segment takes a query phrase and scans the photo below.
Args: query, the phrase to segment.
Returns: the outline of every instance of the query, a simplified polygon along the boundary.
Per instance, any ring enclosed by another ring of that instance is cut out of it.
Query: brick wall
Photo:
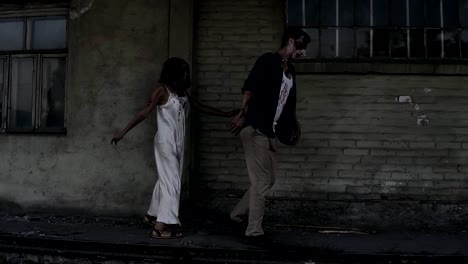
[[[282,0],[265,1],[253,0],[232,1],[220,0],[212,0],[208,1],[200,1],[195,10],[198,16],[197,27],[195,31],[194,66],[196,84],[195,95],[204,103],[224,109],[240,108],[241,89],[250,69],[260,54],[278,49],[283,27],[284,9]],[[242,148],[239,138],[230,134],[228,130],[229,119],[223,118],[201,117],[201,127],[199,133],[197,151],[201,177],[201,187],[206,187],[213,191],[219,190],[223,193],[230,192],[246,188],[248,182]]]
[[[330,212],[329,208],[334,204],[351,214],[360,214],[359,219],[364,219],[370,208],[368,203],[372,203],[374,212],[383,212],[391,201],[408,203],[414,201],[411,214],[418,219],[421,215],[413,211],[424,208],[417,203],[426,202],[431,204],[423,214],[435,209],[433,204],[464,204],[468,199],[468,90],[463,87],[468,77],[444,76],[350,75],[320,75],[298,75],[298,114],[302,127],[302,140],[296,147],[282,147],[278,155],[279,167],[277,183],[271,193],[272,203],[277,205],[276,213],[297,214],[312,206],[327,207],[315,215]],[[197,72],[197,96],[203,102],[225,109],[240,106],[240,89],[256,58],[264,52],[275,50],[278,46],[283,23],[283,1],[224,1],[206,0],[200,2],[195,57]],[[228,119],[201,117],[201,126],[198,137],[198,149],[200,185],[206,195],[217,199],[210,199],[210,205],[221,210],[228,210],[237,197],[248,187],[248,181],[240,139],[228,133]],[[396,96],[412,96],[413,104],[396,102]],[[419,127],[416,120],[425,115],[429,121],[429,125]],[[293,206],[289,203],[282,207],[275,201],[294,201],[299,201],[299,206]],[[304,205],[308,201],[321,201],[325,203]],[[406,204],[392,210],[397,214]],[[459,209],[459,214],[466,214],[466,209]],[[374,222],[379,223],[380,219],[377,215]],[[326,222],[333,217],[324,217]]]
[[[296,148],[285,149],[281,163],[283,168],[290,168],[283,172],[285,186],[296,186],[296,190],[300,190],[302,196],[312,193],[324,193],[323,199],[336,200],[400,199],[409,200],[467,200],[468,192],[467,161],[468,117],[465,113],[468,109],[468,91],[463,87],[463,83],[468,81],[468,77],[414,76],[337,76],[316,75],[312,76],[300,76],[298,80],[300,84],[298,110],[303,126],[303,135],[301,144]],[[395,99],[400,95],[410,95],[415,103],[397,103]],[[416,120],[423,114],[429,119],[429,125],[419,127]],[[284,162],[288,156],[294,156],[297,161]],[[300,187],[294,182],[301,182]]]

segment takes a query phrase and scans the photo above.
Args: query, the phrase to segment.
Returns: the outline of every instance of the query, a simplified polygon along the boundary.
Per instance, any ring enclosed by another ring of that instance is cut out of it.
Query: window
[[[287,0],[287,25],[304,27],[316,45],[309,45],[307,52],[307,57],[313,59],[383,60],[397,61],[414,60],[450,60],[461,61],[468,60],[468,0]]]
[[[48,15],[6,18],[0,17],[0,96],[0,123],[3,132],[65,132],[65,92],[67,49],[67,17],[59,15],[47,16]]]

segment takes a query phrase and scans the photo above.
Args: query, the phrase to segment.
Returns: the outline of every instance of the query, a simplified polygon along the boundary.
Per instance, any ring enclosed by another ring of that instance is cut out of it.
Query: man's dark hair
[[[285,47],[288,43],[289,39],[292,38],[295,40],[300,40],[302,36],[303,38],[303,44],[305,47],[311,42],[311,38],[310,37],[302,28],[298,27],[292,27],[292,26],[286,28],[283,34],[281,45],[281,48]]]
[[[190,68],[188,63],[184,60],[176,57],[172,57],[164,62],[159,81],[160,83],[168,85],[173,85],[177,81],[190,81]]]

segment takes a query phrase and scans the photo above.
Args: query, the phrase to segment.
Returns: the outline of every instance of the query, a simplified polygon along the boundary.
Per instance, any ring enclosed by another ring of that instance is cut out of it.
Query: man
[[[285,30],[280,49],[274,53],[266,53],[258,59],[244,84],[241,110],[231,123],[231,132],[236,135],[240,133],[244,149],[250,183],[249,188],[230,214],[231,220],[242,224],[248,216],[248,223],[245,233],[246,237],[261,237],[264,233],[262,225],[265,207],[265,198],[267,193],[273,185],[275,180],[277,141],[277,137],[284,143],[294,145],[298,139],[298,128],[283,139],[284,134],[278,131],[289,131],[296,126],[296,88],[294,67],[290,62],[290,58],[297,58],[305,55],[306,47],[311,40],[309,35],[301,29],[290,27]]]

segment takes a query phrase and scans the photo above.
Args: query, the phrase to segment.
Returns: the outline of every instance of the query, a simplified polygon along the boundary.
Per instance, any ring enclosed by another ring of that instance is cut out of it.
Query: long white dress
[[[154,138],[154,150],[157,170],[159,179],[157,180],[148,212],[149,215],[157,217],[157,221],[167,224],[180,224],[179,217],[179,204],[181,189],[181,179],[183,170],[186,123],[186,118],[189,111],[189,104],[187,96],[180,97],[166,88],[169,94],[167,102],[163,105],[157,106],[157,122],[158,130]]]

